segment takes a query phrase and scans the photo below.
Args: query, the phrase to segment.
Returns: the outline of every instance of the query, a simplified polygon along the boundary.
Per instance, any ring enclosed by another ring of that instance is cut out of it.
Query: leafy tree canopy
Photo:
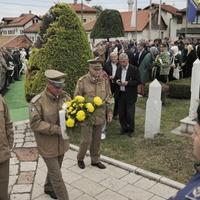
[[[98,38],[106,38],[108,39],[114,37],[123,37],[124,35],[124,29],[122,19],[120,13],[118,12],[120,11],[107,9],[103,11],[98,18],[96,23],[91,33],[91,35],[90,37],[95,39]]]

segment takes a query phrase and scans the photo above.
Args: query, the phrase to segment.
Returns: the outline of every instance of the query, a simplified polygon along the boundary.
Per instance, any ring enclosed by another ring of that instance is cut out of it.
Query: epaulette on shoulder
[[[79,78],[79,82],[80,81],[84,80],[87,76],[87,74]]]
[[[63,95],[68,97],[71,98],[71,95],[65,91],[64,92],[63,94],[65,94]]]
[[[41,93],[32,98],[31,103],[35,103],[36,102],[40,99],[41,95]]]

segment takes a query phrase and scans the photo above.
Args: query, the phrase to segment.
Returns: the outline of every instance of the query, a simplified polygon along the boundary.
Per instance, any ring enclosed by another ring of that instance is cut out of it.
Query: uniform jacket
[[[60,155],[62,155],[68,150],[69,146],[69,141],[67,140],[63,140],[61,135],[61,131],[59,121],[59,109],[60,111],[64,102],[70,100],[70,96],[63,92],[60,96],[56,97],[50,93],[46,90],[43,91],[43,92],[36,96],[32,99],[29,106],[30,122],[31,129],[32,129],[35,135],[39,153],[44,157],[56,157]]]
[[[113,102],[112,95],[111,93],[109,80],[104,78],[101,78],[97,81],[94,80],[92,76],[88,73],[80,78],[77,83],[75,91],[74,96],[80,95],[83,96],[90,101],[96,96],[98,96],[102,98],[105,103],[104,104],[104,105],[96,109],[93,116],[95,116],[93,120],[92,120],[94,125],[99,125],[104,123],[106,119],[106,114],[111,113],[112,113],[112,106]]]
[[[14,135],[12,123],[9,116],[8,109],[1,95],[0,96],[0,163],[5,161],[9,159],[10,157],[10,149],[12,148],[13,144],[13,135]]]
[[[140,78],[138,69],[134,66],[129,64],[127,71],[126,77],[126,81],[128,81],[127,87],[126,85],[125,88],[125,92],[129,103],[135,103],[137,100],[137,87],[140,83]],[[121,80],[122,71],[122,67],[121,67],[117,69],[116,75],[114,79],[115,84],[118,79]],[[116,96],[119,96],[120,92],[120,85],[119,87],[116,83],[117,87],[116,92]]]

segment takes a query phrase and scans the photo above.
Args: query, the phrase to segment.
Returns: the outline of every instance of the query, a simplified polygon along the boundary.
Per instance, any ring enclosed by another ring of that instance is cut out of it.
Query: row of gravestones
[[[161,95],[161,88],[162,90],[160,83],[159,83],[156,78],[149,86],[149,92],[148,99],[146,105],[145,126],[145,132],[144,137],[147,139],[152,139],[154,138],[156,134],[160,133],[161,112],[162,108]],[[197,113],[196,115],[197,108],[199,104],[200,94],[200,60],[198,59],[194,62],[192,71],[191,88],[191,95],[189,113],[188,117],[184,118],[185,119],[180,120],[180,125],[176,130],[175,128],[174,133],[179,134],[191,134],[193,131],[194,126],[196,122]]]

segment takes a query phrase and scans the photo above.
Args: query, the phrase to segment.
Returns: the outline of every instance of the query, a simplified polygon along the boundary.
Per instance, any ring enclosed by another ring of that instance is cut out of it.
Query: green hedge
[[[190,90],[191,84],[191,78],[186,78],[188,79],[183,79],[172,81],[168,83],[169,89],[169,97],[173,98],[182,99],[190,99],[191,94]]]

